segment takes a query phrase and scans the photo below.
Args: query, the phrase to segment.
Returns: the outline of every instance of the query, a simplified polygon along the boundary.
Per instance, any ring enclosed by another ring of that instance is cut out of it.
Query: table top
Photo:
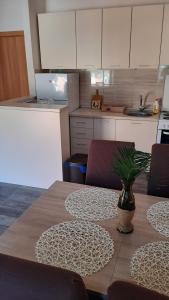
[[[65,200],[69,193],[82,188],[86,187],[86,186],[78,184],[63,182],[56,182],[28,209],[25,212],[15,223],[0,236],[0,252],[13,256],[33,261],[36,261],[35,252],[35,245],[41,234],[51,226],[66,221],[70,221],[76,219],[68,213],[65,208],[64,205]],[[136,209],[133,221],[134,227],[134,232],[130,234],[126,235],[120,233],[116,230],[117,218],[116,218],[94,222],[105,228],[110,234],[115,243],[115,252],[109,263],[100,271],[92,275],[83,278],[87,289],[95,291],[100,293],[105,294],[109,285],[115,280],[119,279],[128,280],[132,280],[130,277],[130,260],[136,249],[141,246],[149,242],[162,240],[166,240],[166,238],[156,231],[153,228],[148,222],[146,215],[146,210],[153,204],[157,202],[166,200],[166,198],[155,197],[147,195],[135,194],[136,204]]]

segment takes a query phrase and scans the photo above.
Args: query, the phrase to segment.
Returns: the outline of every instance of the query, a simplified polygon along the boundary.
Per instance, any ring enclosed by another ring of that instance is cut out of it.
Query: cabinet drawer
[[[93,139],[93,129],[89,128],[76,127],[72,127],[71,130],[71,137],[74,138],[89,139]]]
[[[88,152],[89,147],[90,145],[91,139],[80,139],[72,138],[71,141],[71,154],[78,153],[82,153],[87,154]]]
[[[87,128],[93,128],[93,119],[87,118],[75,117],[71,117],[70,120],[70,125],[72,129],[72,127],[76,127],[80,128],[78,127]]]

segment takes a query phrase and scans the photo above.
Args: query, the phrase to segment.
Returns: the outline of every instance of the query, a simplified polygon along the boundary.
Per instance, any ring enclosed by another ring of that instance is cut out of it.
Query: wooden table
[[[53,186],[38,199],[9,229],[5,231],[0,238],[0,252],[13,256],[33,261],[36,261],[35,254],[35,245],[41,234],[52,225],[62,222],[74,219],[64,208],[64,202],[68,194],[78,189],[84,188],[84,185],[62,182],[56,182]],[[134,233],[127,235],[120,234],[116,229],[117,218],[95,222],[109,231],[110,234],[115,242],[115,252],[113,257],[106,267],[98,272],[90,276],[85,277],[84,279],[87,289],[105,294],[108,287],[114,280],[118,279],[131,280],[130,275],[129,266],[131,257],[137,248],[146,243],[161,240],[166,240],[166,238],[156,232],[148,222],[146,218],[146,211],[152,204],[167,199],[139,194],[135,194],[136,202],[136,209],[135,216],[133,221],[134,225]]]

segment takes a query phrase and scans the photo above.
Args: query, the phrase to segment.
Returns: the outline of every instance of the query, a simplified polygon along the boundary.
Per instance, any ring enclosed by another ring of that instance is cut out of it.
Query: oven
[[[161,130],[161,144],[169,144],[169,130]]]
[[[169,144],[169,120],[161,119],[160,118],[158,126],[157,139],[157,143],[162,144]]]

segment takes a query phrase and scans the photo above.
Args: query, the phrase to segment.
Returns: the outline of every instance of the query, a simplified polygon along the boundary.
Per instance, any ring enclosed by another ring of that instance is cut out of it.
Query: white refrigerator
[[[69,74],[63,73],[36,73],[35,75],[36,89],[37,98],[39,102],[42,101],[49,101],[49,103],[68,105],[69,112],[73,111],[79,107],[79,74],[77,73],[67,73]]]

